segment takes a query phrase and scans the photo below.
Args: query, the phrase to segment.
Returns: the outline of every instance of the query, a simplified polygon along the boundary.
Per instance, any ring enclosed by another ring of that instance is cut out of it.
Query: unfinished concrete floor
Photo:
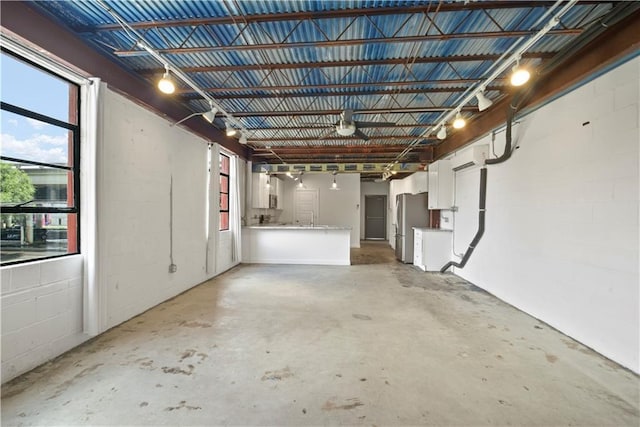
[[[242,265],[127,322],[3,387],[1,424],[6,425],[502,425],[639,425],[638,377],[533,318],[505,304],[455,276],[424,273],[395,261],[387,244],[364,244],[362,249],[355,251],[351,267]]]

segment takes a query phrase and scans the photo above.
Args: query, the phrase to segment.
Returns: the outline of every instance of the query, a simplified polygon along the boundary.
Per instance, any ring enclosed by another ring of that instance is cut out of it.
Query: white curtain
[[[230,159],[230,186],[229,190],[230,194],[230,230],[232,234],[232,261],[236,263],[241,261],[242,248],[241,247],[241,218],[242,214],[241,203],[241,198],[242,194],[240,190],[241,186],[240,186],[242,177],[240,165],[240,161],[237,155],[233,155]]]
[[[82,122],[80,139],[81,143],[81,168],[80,172],[81,188],[80,200],[81,218],[81,250],[84,261],[83,279],[84,297],[84,314],[83,325],[84,333],[93,336],[102,332],[105,323],[103,318],[105,314],[102,308],[105,302],[100,287],[99,255],[98,224],[97,214],[98,210],[97,189],[98,167],[98,151],[101,137],[102,115],[102,94],[104,87],[99,78],[93,78],[81,85],[82,100],[81,107],[81,114]]]

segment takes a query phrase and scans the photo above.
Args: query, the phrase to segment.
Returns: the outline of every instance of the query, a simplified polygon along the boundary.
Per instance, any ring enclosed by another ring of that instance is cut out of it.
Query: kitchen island
[[[247,263],[278,264],[338,265],[350,265],[350,227],[319,225],[278,225],[268,224],[264,225],[247,226],[242,228],[242,262]]]

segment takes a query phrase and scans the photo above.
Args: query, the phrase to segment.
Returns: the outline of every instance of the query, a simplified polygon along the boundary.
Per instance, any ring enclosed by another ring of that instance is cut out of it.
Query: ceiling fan
[[[387,122],[365,122],[352,120],[353,110],[347,109],[342,112],[339,120],[335,124],[335,131],[341,136],[350,136],[355,135],[366,141],[369,140],[368,136],[361,131],[360,128],[366,128],[384,126],[393,126],[395,123]]]

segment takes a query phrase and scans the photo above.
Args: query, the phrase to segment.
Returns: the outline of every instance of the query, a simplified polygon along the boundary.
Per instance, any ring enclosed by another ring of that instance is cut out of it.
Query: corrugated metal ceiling
[[[420,136],[447,111],[455,108],[465,90],[479,84],[491,71],[497,59],[516,43],[540,29],[547,22],[539,20],[554,3],[526,1],[343,1],[280,0],[158,1],[86,1],[67,0],[32,2],[130,71],[141,74],[153,85],[163,71],[162,65],[136,46],[139,37],[121,27],[108,10],[115,12],[142,37],[146,43],[183,71],[228,112],[235,116],[249,130],[248,143],[254,147],[297,147],[308,152],[310,158],[324,146],[374,147],[398,144],[398,152],[412,143],[418,148],[438,141]],[[529,50],[521,62],[534,69],[577,38],[584,29],[612,8],[612,2],[585,2],[575,5],[556,27]],[[361,129],[371,140],[337,137],[333,127],[343,109],[353,109],[355,120],[393,122],[396,126]],[[187,86],[181,84],[177,96],[193,111],[206,111],[209,105]],[[503,97],[508,89],[501,78],[492,83],[486,94],[492,101]],[[483,113],[469,107],[463,114],[472,119]],[[410,152],[405,162],[417,159]]]

